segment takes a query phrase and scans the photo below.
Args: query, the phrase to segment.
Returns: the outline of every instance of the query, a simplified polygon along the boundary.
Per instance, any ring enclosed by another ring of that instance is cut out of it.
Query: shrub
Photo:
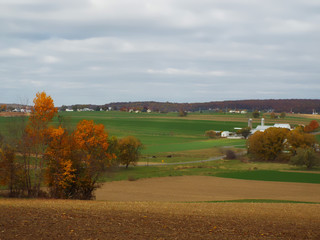
[[[251,128],[250,127],[247,127],[243,128],[237,131],[237,134],[239,134],[243,136],[245,138],[247,138],[250,134],[251,132]]]
[[[282,119],[286,117],[286,113],[284,112],[283,111],[280,115],[280,119],[281,117]]]
[[[234,159],[238,158],[237,157],[234,151],[230,150],[227,150],[226,153],[226,159],[230,160]]]
[[[304,165],[309,169],[310,169],[320,164],[320,160],[313,148],[308,147],[306,148],[298,148],[297,150],[297,154],[290,159],[290,163],[294,165],[298,165],[302,166]]]
[[[259,118],[260,114],[259,111],[255,110],[256,111],[252,112],[252,117],[255,118]]]
[[[182,110],[180,110],[178,114],[179,117],[186,117],[187,116],[187,112]]]
[[[210,130],[205,132],[205,136],[206,136],[211,139],[217,138],[218,137],[217,133],[213,130]]]
[[[139,179],[134,176],[130,175],[129,177],[128,175],[128,181],[135,181]]]

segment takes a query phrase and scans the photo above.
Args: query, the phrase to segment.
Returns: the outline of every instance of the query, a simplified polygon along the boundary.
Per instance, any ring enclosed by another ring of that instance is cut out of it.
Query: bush
[[[320,164],[320,160],[313,148],[307,147],[309,148],[298,148],[297,150],[297,154],[290,159],[290,163],[294,165],[298,165],[302,166],[304,165],[309,169],[310,169]]]
[[[187,112],[182,110],[180,110],[178,114],[179,117],[186,117],[187,116]]]
[[[218,137],[217,133],[213,130],[210,130],[205,132],[205,136],[206,136],[211,139],[217,138]]]
[[[270,118],[273,119],[277,118],[277,116],[273,111],[270,115]]]
[[[230,150],[227,150],[226,153],[226,159],[230,160],[234,159],[238,158],[237,157],[234,151]]]
[[[249,135],[250,135],[251,131],[251,128],[250,127],[246,127],[244,128],[243,128],[237,131],[237,135],[238,134],[242,135],[246,140]]]
[[[252,112],[252,117],[255,118],[259,118],[260,114],[259,111],[255,110],[256,111]]]
[[[130,175],[129,177],[128,175],[128,181],[135,181],[139,179],[134,176]]]

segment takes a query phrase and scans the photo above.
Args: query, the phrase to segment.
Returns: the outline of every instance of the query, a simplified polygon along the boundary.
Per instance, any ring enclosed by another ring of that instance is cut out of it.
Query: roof
[[[291,128],[290,124],[274,124],[274,127],[280,128],[284,128],[291,129]]]

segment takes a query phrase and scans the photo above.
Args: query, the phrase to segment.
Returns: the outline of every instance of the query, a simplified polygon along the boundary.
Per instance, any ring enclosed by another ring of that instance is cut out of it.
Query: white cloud
[[[168,69],[160,70],[149,69],[148,68],[147,73],[154,74],[159,74],[178,75],[185,75],[206,76],[217,76],[219,77],[228,75],[226,74],[228,73],[221,71],[199,71],[187,69],[183,69],[167,68]]]
[[[312,23],[298,20],[292,19],[285,20],[277,19],[272,19],[271,21],[272,23],[271,28],[270,26],[269,31],[280,34],[292,33],[301,34],[299,33],[311,32],[316,31],[314,30],[320,30],[319,25],[317,29],[316,25]]]
[[[0,57],[1,55],[4,56],[9,56],[20,57],[24,57],[31,56],[31,54],[21,49],[17,48],[10,48],[8,49],[7,49],[0,51]]]
[[[43,62],[50,64],[56,63],[60,61],[60,59],[56,57],[52,56],[48,56],[50,55],[43,57]]]

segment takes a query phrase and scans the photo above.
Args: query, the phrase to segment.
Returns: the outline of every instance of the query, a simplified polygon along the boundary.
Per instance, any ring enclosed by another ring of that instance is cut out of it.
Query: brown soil
[[[27,116],[31,115],[29,113],[13,112],[0,112],[0,117],[14,117],[23,116]]]
[[[296,183],[280,182],[254,181],[203,176],[184,176],[180,177],[171,177],[159,178],[143,179],[135,181],[123,181],[104,183],[96,192],[96,200],[123,201],[159,201],[163,202],[174,201],[203,201],[224,200],[247,199],[263,199],[286,200],[301,201],[320,202],[320,189],[319,184]]]
[[[320,217],[320,205],[302,204],[214,203],[175,203],[131,202],[116,202],[49,200],[8,200],[0,199],[0,240],[24,239],[133,239],[228,239],[320,239]]]

